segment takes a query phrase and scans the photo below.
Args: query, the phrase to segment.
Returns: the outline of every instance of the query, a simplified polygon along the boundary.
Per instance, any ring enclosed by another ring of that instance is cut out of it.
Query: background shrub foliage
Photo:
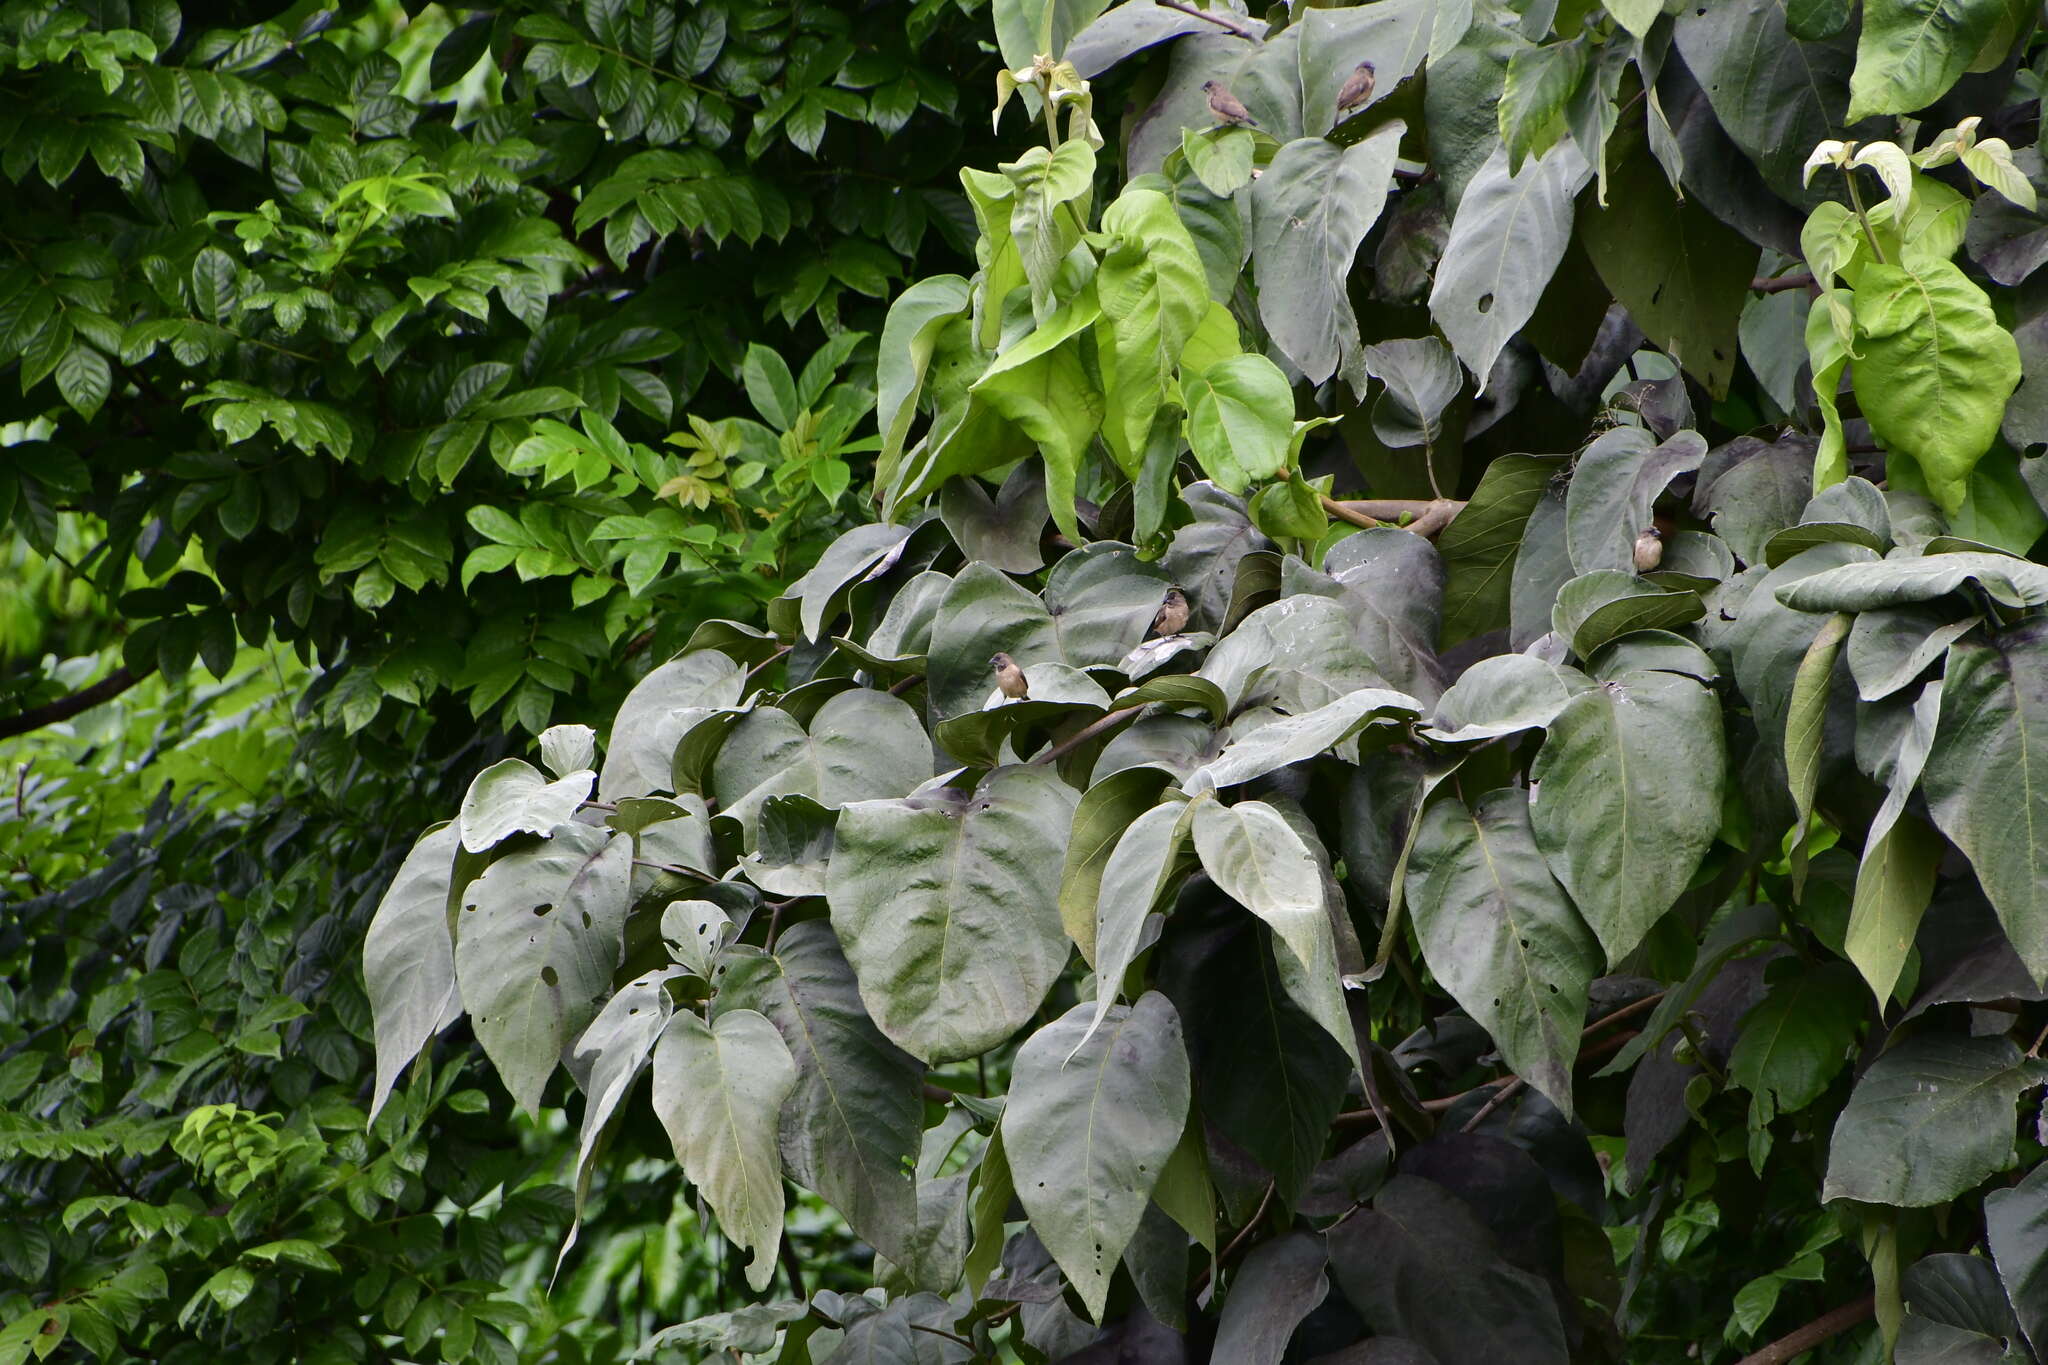
[[[709,622],[630,694],[605,735],[567,726],[477,776],[454,819],[417,844],[369,931],[381,1098],[413,1053],[462,1016],[522,1108],[554,1095],[558,1062],[583,1095],[579,1180],[647,1109],[762,1293],[774,1282],[788,1183],[823,1197],[877,1254],[877,1294],[781,1298],[672,1329],[656,1346],[681,1361],[723,1350],[777,1360],[1597,1360],[1782,1359],[2024,1360],[2048,1345],[2039,1136],[2048,871],[2041,537],[2038,290],[2035,13],[1991,0],[1851,6],[1373,4],[1196,13],[1143,0],[1110,10],[1006,0],[993,9],[1011,159],[961,173],[978,231],[974,274],[924,277],[892,303],[876,363],[879,525],[847,531],[760,620]],[[1027,697],[995,690],[997,651],[1023,666]],[[1360,60],[1377,66],[1368,97],[1335,107]],[[1172,584],[1192,615],[1148,639]]]

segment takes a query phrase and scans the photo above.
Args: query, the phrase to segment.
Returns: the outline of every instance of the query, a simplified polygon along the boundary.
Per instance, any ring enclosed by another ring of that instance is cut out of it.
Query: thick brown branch
[[[1324,497],[1320,500],[1326,513],[1350,524],[1368,529],[1384,525],[1408,530],[1428,538],[1434,537],[1462,511],[1466,504],[1462,501],[1450,499],[1380,499],[1338,500]]]
[[[123,665],[117,668],[101,681],[57,701],[23,711],[12,717],[0,718],[0,738],[7,738],[64,721],[122,694],[155,671],[147,668],[140,676]]]
[[[1210,12],[1179,0],[1156,0],[1161,6],[1210,22],[1247,41],[1255,41],[1260,37],[1257,32],[1233,17]]]
[[[1752,280],[1751,289],[1759,292],[1770,293],[1811,288],[1815,283],[1815,277],[1809,272],[1794,272],[1778,277],[1766,278],[1760,277]]]
[[[1814,1347],[1869,1318],[1874,1310],[1874,1295],[1867,1295],[1859,1299],[1836,1308],[1742,1359],[1736,1365],[1782,1365]]]

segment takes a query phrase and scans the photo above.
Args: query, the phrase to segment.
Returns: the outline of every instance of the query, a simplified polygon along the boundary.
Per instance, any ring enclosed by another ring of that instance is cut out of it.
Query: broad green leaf
[[[579,1133],[573,1186],[578,1224],[588,1192],[594,1156],[606,1130],[637,1081],[675,1008],[667,984],[683,975],[679,968],[667,967],[645,973],[617,990],[575,1042],[566,1062],[587,1097]],[[557,1270],[576,1239],[578,1227],[573,1224],[557,1257]]]
[[[1323,575],[1292,559],[1283,565],[1282,590],[1289,597],[1305,592],[1330,595],[1342,605],[1351,624],[1353,637],[1375,670],[1397,688],[1425,701],[1433,701],[1443,690],[1443,667],[1433,648],[1439,633],[1444,570],[1440,559],[1426,538],[1389,527],[1375,527],[1349,534],[1330,547],[1324,555]]]
[[[1599,946],[1547,867],[1531,827],[1528,796],[1520,789],[1506,788],[1485,794],[1471,810],[1456,797],[1441,799],[1426,809],[1408,868],[1414,922],[1423,955],[1437,981],[1492,1037],[1509,1067],[1567,1114],[1572,1113],[1571,1074],[1584,1021],[1588,985],[1601,967]]]
[[[1961,552],[1842,565],[1779,587],[1777,599],[1795,610],[1809,612],[1843,611],[1862,612],[1936,600],[1971,582],[1998,603],[2015,608],[2048,604],[2048,568],[2008,556],[1984,552]]]
[[[990,1135],[976,1168],[974,1193],[970,1209],[970,1250],[963,1263],[963,1271],[968,1289],[978,1296],[999,1264],[1005,1240],[1007,1213],[1015,1197],[1014,1181],[1002,1143],[999,1125]]]
[[[1042,540],[1048,515],[1043,464],[1027,461],[1015,465],[993,497],[980,478],[966,477],[949,480],[941,490],[940,516],[967,560],[985,562],[1008,573],[1026,574],[1035,572],[1046,564]]]
[[[1524,655],[1501,655],[1476,662],[1440,697],[1435,714],[1422,734],[1440,743],[1474,743],[1548,726],[1574,695],[1593,687],[1593,681],[1577,669]]]
[[[799,620],[804,639],[815,641],[822,639],[828,611],[832,609],[841,591],[891,559],[911,534],[910,527],[885,524],[859,525],[837,538],[819,558],[815,565],[788,588],[783,597],[796,599],[800,605]]]
[[[1101,231],[1111,239],[1094,279],[1101,314],[1095,330],[1105,403],[1104,439],[1127,476],[1137,477],[1165,391],[1188,340],[1210,310],[1206,279],[1195,245],[1165,194],[1129,189],[1104,212]],[[1229,130],[1242,136],[1248,173],[1250,134],[1242,129]]]
[[[367,931],[363,951],[365,986],[375,1030],[376,1074],[368,1115],[374,1121],[401,1073],[433,1036],[459,1016],[451,919],[456,857],[459,852],[459,826],[451,822],[423,836],[408,854],[381,900]]]
[[[1599,570],[1572,578],[1557,590],[1550,624],[1580,658],[1587,659],[1611,641],[1638,631],[1675,629],[1705,616],[1705,605],[1696,591],[1663,591],[1631,573],[1619,570]]]
[[[1679,198],[1643,139],[1629,133],[1611,153],[1612,169],[1605,206],[1591,199],[1580,202],[1577,218],[1579,234],[1601,279],[1651,341],[1678,362],[1716,398],[1725,396],[1736,367],[1743,311],[1758,262],[1757,248],[1710,213],[1697,198]]]
[[[1250,1365],[1279,1365],[1300,1322],[1318,1307],[1330,1290],[1325,1270],[1328,1255],[1321,1234],[1295,1231],[1256,1245],[1234,1277],[1217,1326],[1215,1358]]]
[[[1259,316],[1276,344],[1313,384],[1329,378],[1359,350],[1359,334],[1347,287],[1354,255],[1384,208],[1405,125],[1396,119],[1348,148],[1319,137],[1298,139],[1283,146],[1253,185],[1251,201],[1254,256],[1257,265]]]
[[[1247,128],[1226,124],[1203,130],[1185,129],[1182,135],[1182,150],[1189,167],[1212,194],[1226,198],[1252,182],[1255,146],[1255,135]]]
[[[1607,0],[1603,6],[1622,28],[1638,39],[1648,38],[1651,27],[1663,12],[1662,0]]]
[[[1093,934],[1096,996],[1094,1015],[1080,1041],[1084,1044],[1101,1024],[1122,991],[1124,977],[1141,948],[1145,920],[1161,907],[1194,865],[1187,847],[1191,810],[1184,801],[1172,801],[1147,811],[1134,820],[1119,839],[1104,873]]]
[[[1659,445],[1641,428],[1617,427],[1594,440],[1577,458],[1566,495],[1566,535],[1573,566],[1580,575],[1605,570],[1633,572],[1635,540],[1652,522],[1652,507],[1674,479],[1698,469],[1707,453],[1706,442],[1695,432],[1683,430]]]
[[[908,1052],[929,1062],[951,1061],[986,1051],[1014,1033],[1036,1010],[1068,954],[1058,906],[1059,882],[1077,796],[1047,766],[999,768],[972,793],[946,788],[902,799],[853,802],[842,809],[827,883],[832,922],[860,983],[861,997],[881,1031]]]
[[[1080,1004],[1027,1039],[1016,1056],[1000,1130],[1016,1190],[1035,1231],[1093,1317],[1100,1321],[1114,1270],[1138,1226],[1151,1191],[1181,1138],[1191,1096],[1188,1063],[1179,1019],[1166,997],[1150,991],[1131,1007],[1113,1006],[1100,1030],[1080,1047],[1093,1006]]]
[[[1324,902],[1325,886],[1314,854],[1280,812],[1262,801],[1245,801],[1226,807],[1212,797],[1198,801],[1193,814],[1193,836],[1201,864],[1220,890],[1258,917],[1273,931],[1280,973],[1291,997],[1345,1049],[1355,1067],[1360,1065],[1356,1041],[1345,1005],[1334,936]]]
[[[675,658],[651,671],[626,697],[611,728],[598,786],[598,799],[608,802],[670,790],[675,747],[685,731],[709,709],[737,704],[744,688],[745,669],[735,660],[715,650],[701,650]]]
[[[1082,795],[1076,807],[1059,890],[1059,908],[1064,927],[1090,965],[1096,960],[1095,936],[1101,888],[1115,850],[1132,822],[1157,806],[1170,775],[1153,768],[1128,768],[1101,778]]]
[[[1286,377],[1273,362],[1258,354],[1243,354],[1220,363],[1197,375],[1182,377],[1182,388],[1188,403],[1185,434],[1206,476],[1227,492],[1242,493],[1248,486],[1277,476],[1289,467],[1294,404]]]
[[[1872,114],[1911,114],[1933,104],[1968,70],[2007,11],[2003,0],[1865,0],[1846,118],[1850,123]]]
[[[856,688],[838,693],[820,706],[807,727],[778,707],[761,707],[743,716],[718,751],[710,777],[720,814],[738,820],[751,836],[762,803],[772,797],[795,794],[811,797],[830,809],[852,800],[905,795],[932,776],[930,742],[913,707],[881,690]]]
[[[780,1034],[767,1018],[753,1010],[728,1010],[709,1026],[695,1013],[676,1014],[656,1046],[653,1063],[653,1103],[687,1179],[697,1187],[718,1218],[720,1230],[737,1247],[753,1252],[747,1268],[747,1283],[757,1294],[766,1288],[775,1271],[784,1213],[781,1164],[777,1144],[779,1114],[798,1082],[799,1070]]]
[[[2019,1185],[1987,1192],[1984,1205],[1986,1240],[2010,1303],[2028,1342],[2038,1350],[2048,1343],[2048,1189],[2048,1167],[2036,1166]]]
[[[1082,458],[1105,418],[1105,400],[1083,361],[1078,336],[1094,325],[1100,313],[1094,289],[1056,310],[1036,331],[1004,352],[973,385],[972,394],[1036,441],[1045,462],[1047,502],[1054,520],[1071,541],[1082,543],[1074,505],[1076,481]]]
[[[758,1011],[776,1025],[796,1066],[796,1081],[780,1110],[779,1147],[789,1177],[816,1192],[843,1215],[852,1231],[895,1263],[909,1260],[906,1237],[915,1219],[915,1189],[908,1172],[919,1154],[923,1121],[922,1066],[878,1032],[862,1004],[854,975],[828,923],[813,919],[786,927],[764,955],[735,958],[718,995],[719,1014],[735,1006]]]
[[[1512,454],[1491,460],[1464,509],[1438,536],[1436,544],[1447,570],[1441,645],[1446,648],[1506,623],[1512,570],[1525,525],[1563,463],[1561,458]]]
[[[1751,1093],[1751,1127],[1761,1127],[1777,1115],[1793,1113],[1813,1104],[1850,1059],[1868,1010],[1855,976],[1839,961],[1814,966],[1791,958],[1772,965],[1768,994],[1746,1014],[1727,1064],[1730,1079]]]
[[[1802,895],[1808,859],[1807,837],[1820,775],[1829,697],[1836,664],[1853,619],[1848,613],[1836,613],[1823,624],[1799,665],[1792,688],[1786,724],[1784,759],[1795,810],[1790,866],[1795,898]]]
[[[1530,320],[1565,251],[1573,230],[1573,201],[1593,171],[1572,140],[1565,139],[1511,175],[1506,148],[1498,146],[1472,180],[1458,206],[1429,300],[1431,314],[1484,393],[1500,351]]]
[[[1107,7],[1101,0],[1002,0],[991,7],[991,16],[1004,65],[1013,70],[1028,67],[1037,54],[1064,55],[1079,35],[1088,30]]]
[[[1843,133],[1854,44],[1846,35],[1822,42],[1801,41],[1788,33],[1786,0],[1722,0],[1714,4],[1685,6],[1673,26],[1675,48],[1697,80],[1722,128],[1754,165],[1772,191],[1796,205],[1809,206],[1822,197],[1818,183],[1810,193],[1802,183],[1802,165],[1816,144]]]
[[[1978,642],[1961,641],[1951,647],[1941,693],[1939,717],[1922,781],[1928,807],[1938,829],[1967,856],[2010,941],[2036,982],[2048,977],[2048,623],[2033,621]]]
[[[1564,110],[1586,75],[1588,53],[1584,43],[1574,40],[1521,49],[1510,59],[1497,112],[1501,142],[1507,153],[1509,175],[1519,174],[1526,158],[1543,154],[1562,134]]]
[[[1692,679],[1662,672],[1636,672],[1602,684],[1573,698],[1552,722],[1532,769],[1530,811],[1537,845],[1606,950],[1610,964],[1634,948],[1683,891],[1720,827],[1725,760],[1719,705],[1710,691]]]
[[[568,1043],[584,1030],[608,995],[622,953],[634,841],[587,825],[561,825],[550,839],[501,857],[462,892],[455,945],[455,970],[462,1001],[478,1038],[516,1103],[537,1114],[543,1089]]]
[[[508,757],[482,771],[472,782],[463,800],[459,822],[463,847],[472,852],[483,853],[517,832],[546,833],[573,818],[590,791],[597,775],[586,768],[551,782],[538,770],[522,760]]]
[[[1181,785],[1191,793],[1244,784],[1289,765],[1311,758],[1337,745],[1376,719],[1412,720],[1424,713],[1424,704],[1403,692],[1368,688],[1353,692],[1314,710],[1272,722],[1227,745],[1217,757],[1188,776]]]
[[[1092,188],[1096,164],[1094,149],[1084,140],[1068,140],[1052,151],[1032,146],[1016,161],[998,167],[1015,185],[1009,228],[1031,290],[1034,313],[1043,316],[1049,301],[1053,280],[1065,255],[1077,239],[1085,223],[1087,198]]]
[[[580,770],[594,770],[596,763],[596,733],[591,727],[579,724],[565,724],[548,727],[538,738],[544,765],[559,778]]]
[[[1882,1007],[1891,997],[1933,893],[1942,850],[1941,842],[1920,818],[1906,814],[1906,806],[1921,778],[1935,736],[1944,683],[1939,679],[1923,687],[1886,779],[1887,795],[1870,823],[1855,884],[1851,913],[1845,934],[1844,953],[1867,980]]]
[[[916,282],[899,295],[890,306],[877,353],[877,422],[883,438],[874,479],[878,488],[892,485],[941,329],[969,307],[970,285],[957,275],[941,275]]]
[[[1853,366],[1855,392],[1875,436],[1889,451],[1908,456],[1918,465],[1936,502],[1953,513],[1962,506],[1972,468],[1997,437],[2006,404],[2022,376],[2016,342],[1998,321],[1984,292],[1949,261],[1920,261],[1908,266],[1868,264],[1858,279],[1854,305],[1859,347]]]
[[[1851,1199],[1870,1204],[1921,1207],[1944,1203],[2010,1166],[2014,1157],[2015,1099],[2038,1078],[2010,1038],[1922,1034],[1899,1043],[1877,1058],[1862,1075],[1833,1128],[1823,1200]]]

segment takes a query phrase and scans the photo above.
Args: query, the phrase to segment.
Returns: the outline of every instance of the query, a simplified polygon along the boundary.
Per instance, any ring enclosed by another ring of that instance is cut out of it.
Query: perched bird
[[[1169,586],[1152,622],[1151,629],[1153,635],[1163,637],[1179,634],[1185,627],[1190,617],[1190,606],[1181,588],[1177,586]]]
[[[1207,94],[1210,111],[1221,121],[1230,124],[1258,126],[1257,122],[1238,98],[1218,81],[1212,80],[1204,83],[1203,89]]]
[[[1028,696],[1028,685],[1022,669],[1007,653],[999,652],[991,657],[990,662],[999,689],[1006,698],[1019,699]]]
[[[1661,561],[1663,553],[1662,534],[1653,526],[1644,529],[1635,540],[1633,546],[1633,557],[1635,569],[1638,574],[1645,574],[1657,568]]]
[[[1371,99],[1375,87],[1376,71],[1374,63],[1369,60],[1359,63],[1341,88],[1336,101],[1336,110],[1340,116],[1362,107]]]

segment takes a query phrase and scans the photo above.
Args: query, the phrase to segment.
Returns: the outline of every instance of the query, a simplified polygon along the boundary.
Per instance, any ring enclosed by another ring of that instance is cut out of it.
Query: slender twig
[[[1582,1031],[1582,1039],[1604,1030],[1608,1027],[1633,1017],[1655,1006],[1667,992],[1658,991],[1615,1010],[1588,1024]]]
[[[1468,1133],[1473,1131],[1496,1109],[1519,1091],[1525,1085],[1521,1077],[1517,1076],[1501,1087],[1497,1091],[1460,1129],[1460,1133]]]
[[[745,681],[749,685],[753,683],[757,676],[790,653],[794,645],[783,645],[770,656],[748,671]]]
[[[1208,21],[1247,41],[1255,41],[1260,37],[1256,31],[1232,17],[1210,12],[1179,0],[1155,0],[1163,7]]]
[[[889,695],[902,696],[924,680],[924,674],[912,674],[892,685],[888,690]]]
[[[2037,1058],[2044,1043],[2048,1041],[2048,1024],[2044,1024],[2043,1028],[2036,1038],[2026,1054],[2029,1058]]]
[[[1834,1309],[1740,1360],[1736,1365],[1782,1365],[1827,1340],[1859,1324],[1874,1313],[1875,1295],[1868,1295]]]
[[[1764,293],[1782,292],[1809,288],[1815,284],[1815,277],[1809,272],[1793,272],[1777,277],[1759,277],[1752,280],[1750,286],[1751,290]]]
[[[909,1323],[909,1329],[943,1337],[974,1350],[974,1343],[970,1339],[959,1335],[948,1330],[916,1323]]]
[[[1054,762],[1106,731],[1135,717],[1142,708],[1134,706],[1111,712],[1086,726],[1067,739],[1046,749],[1029,760],[1030,764],[1037,764]]]
[[[1193,1287],[1193,1292],[1198,1296],[1208,1287],[1216,1270],[1241,1247],[1260,1226],[1275,1196],[1277,1182],[1269,1181],[1260,1202],[1252,1215],[1243,1226],[1217,1254],[1210,1267],[1205,1267]]]
[[[1463,501],[1444,498],[1422,499],[1367,499],[1339,500],[1321,496],[1321,503],[1326,513],[1355,526],[1367,529],[1388,525],[1430,538],[1442,531],[1466,507]]]
[[[64,721],[122,694],[153,673],[154,668],[145,668],[141,675],[121,666],[97,683],[56,701],[22,711],[12,717],[0,718],[0,738],[6,738]]]

